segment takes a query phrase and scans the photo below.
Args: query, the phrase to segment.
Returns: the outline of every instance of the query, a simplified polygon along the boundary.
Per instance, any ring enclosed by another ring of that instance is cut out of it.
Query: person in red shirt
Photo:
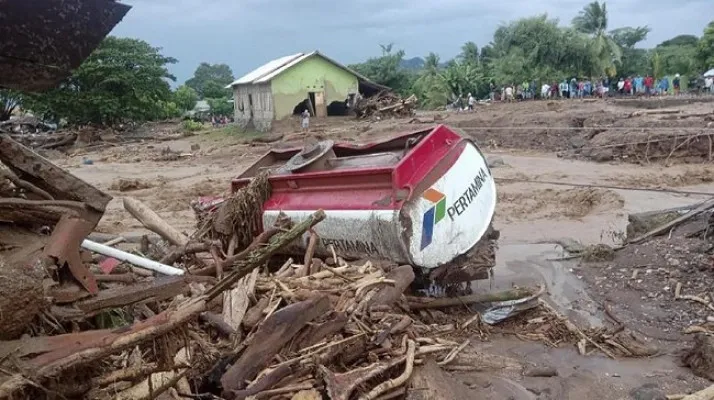
[[[628,78],[630,77],[626,78],[624,85],[624,93],[628,95],[631,94],[632,88],[632,82],[630,78]]]
[[[652,95],[652,91],[654,84],[654,80],[652,76],[648,75],[647,75],[644,81],[645,89],[645,94],[649,96],[651,93]]]

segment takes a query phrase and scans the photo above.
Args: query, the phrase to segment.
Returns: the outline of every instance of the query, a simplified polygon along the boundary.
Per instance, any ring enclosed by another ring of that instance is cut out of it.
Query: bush
[[[202,123],[191,120],[184,120],[182,124],[183,129],[186,131],[190,132],[194,132],[202,130],[204,127]]]

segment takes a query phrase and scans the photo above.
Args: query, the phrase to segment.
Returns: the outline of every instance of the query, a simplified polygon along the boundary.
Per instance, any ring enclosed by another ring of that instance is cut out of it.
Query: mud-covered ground
[[[550,300],[581,326],[613,325],[604,308],[659,349],[658,355],[649,359],[610,360],[597,353],[584,357],[571,347],[552,349],[540,343],[524,342],[514,338],[493,336],[484,342],[475,337],[472,345],[484,354],[516,358],[521,362],[556,367],[559,376],[548,378],[532,378],[507,368],[454,375],[489,399],[656,399],[632,392],[643,385],[662,394],[687,393],[710,384],[679,364],[679,354],[692,339],[681,331],[714,315],[701,303],[674,299],[675,280],[682,283],[682,294],[714,296],[703,289],[714,275],[710,258],[698,241],[669,240],[666,236],[644,245],[624,248],[613,262],[580,264],[579,260],[557,260],[568,254],[562,246],[577,240],[584,245],[600,243],[617,244],[623,238],[629,213],[689,205],[711,197],[700,193],[714,193],[714,170],[695,148],[696,157],[679,157],[685,143],[670,159],[655,157],[632,164],[622,149],[596,164],[585,148],[648,134],[646,127],[691,127],[706,131],[706,116],[664,120],[674,114],[634,115],[638,110],[679,109],[683,115],[713,112],[714,103],[687,101],[656,103],[652,100],[624,100],[614,101],[535,102],[484,106],[469,114],[425,113],[419,117],[437,119],[476,139],[489,156],[498,185],[497,227],[501,232],[494,283],[474,283],[475,291],[546,283]],[[190,137],[163,141],[151,140],[90,150],[74,149],[67,155],[52,153],[51,158],[84,179],[115,196],[98,228],[102,232],[130,235],[146,232],[122,207],[121,198],[129,195],[143,200],[175,227],[191,233],[196,223],[188,202],[200,196],[216,195],[228,189],[230,181],[271,146],[300,146],[307,137],[364,142],[430,126],[405,120],[370,121],[347,118],[314,120],[309,135],[300,134],[298,121],[283,122],[273,133],[283,138],[272,144],[257,143],[252,135],[237,134],[228,129],[211,129]],[[166,147],[179,156],[166,160],[160,157]],[[687,192],[644,191],[635,189],[672,189]]]

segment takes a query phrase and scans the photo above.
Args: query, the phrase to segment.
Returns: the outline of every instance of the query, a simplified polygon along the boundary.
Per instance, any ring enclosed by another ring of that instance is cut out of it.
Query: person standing
[[[623,78],[620,78],[617,84],[618,93],[621,95],[625,94],[624,93],[624,88],[625,82]]]
[[[705,78],[705,85],[704,85],[707,92],[714,93],[714,77],[710,76]]]
[[[623,89],[624,93],[629,95],[632,94],[633,87],[632,86],[632,81],[629,77],[625,79]]]
[[[468,93],[468,109],[469,111],[473,111],[474,110],[474,106],[476,101],[474,97],[473,97],[471,93]]]
[[[677,73],[672,83],[673,83],[674,93],[675,95],[679,95],[680,91],[680,87],[681,83],[680,78],[680,74]]]
[[[302,130],[303,132],[307,132],[309,131],[309,127],[310,113],[306,108],[302,113],[301,115],[302,119],[301,124]]]
[[[513,84],[509,84],[511,85],[507,85],[504,89],[505,100],[508,102],[512,102],[513,101],[514,95]]]
[[[658,89],[658,91],[660,95],[666,95],[668,91],[669,87],[669,81],[667,77],[663,77],[659,82]]]
[[[652,94],[653,84],[654,86],[654,80],[652,76],[651,75],[647,75],[644,80],[645,91],[645,95],[649,96],[650,95]]]

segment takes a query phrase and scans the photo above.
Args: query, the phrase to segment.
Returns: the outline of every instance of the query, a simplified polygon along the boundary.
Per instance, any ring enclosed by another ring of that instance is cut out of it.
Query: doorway
[[[314,106],[315,116],[322,118],[327,117],[327,109],[325,101],[324,91],[320,91],[318,92],[309,92],[309,96],[310,102]]]

